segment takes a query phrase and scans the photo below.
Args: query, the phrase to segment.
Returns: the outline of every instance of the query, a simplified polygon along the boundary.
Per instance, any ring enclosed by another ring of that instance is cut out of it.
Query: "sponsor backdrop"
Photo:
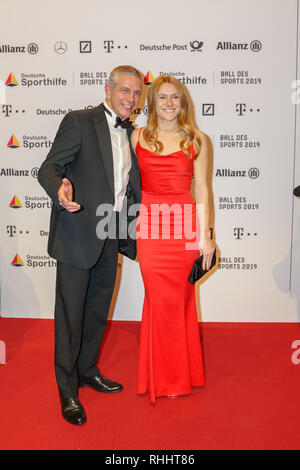
[[[210,277],[197,286],[199,317],[202,321],[267,322],[294,322],[299,319],[300,275],[300,201],[292,196],[293,187],[300,184],[300,165],[295,158],[298,142],[296,133],[297,125],[298,84],[297,80],[298,8],[297,0],[226,0],[173,0],[142,2],[132,0],[129,5],[118,0],[113,3],[91,0],[87,4],[54,0],[46,7],[34,0],[24,3],[18,2],[1,5],[2,16],[8,20],[2,24],[0,41],[1,119],[0,151],[1,259],[1,315],[7,317],[53,318],[56,262],[47,255],[47,240],[51,201],[37,182],[37,172],[51,146],[61,119],[69,110],[97,106],[104,99],[104,87],[111,69],[119,64],[132,64],[145,74],[143,99],[134,117],[138,126],[145,124],[147,113],[146,92],[153,78],[163,74],[172,74],[187,86],[194,105],[195,120],[200,128],[210,136],[214,148],[212,170],[215,230],[219,253],[218,265]],[[117,282],[110,317],[120,320],[140,320],[144,291],[138,263],[120,257]]]

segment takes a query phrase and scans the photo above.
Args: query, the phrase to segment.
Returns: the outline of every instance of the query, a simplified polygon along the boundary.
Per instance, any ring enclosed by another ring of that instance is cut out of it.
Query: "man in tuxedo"
[[[98,354],[105,328],[116,276],[118,251],[134,260],[136,256],[135,240],[124,234],[120,235],[119,226],[126,226],[127,210],[133,204],[139,203],[141,199],[140,179],[136,156],[130,145],[130,135],[133,128],[129,118],[137,106],[141,95],[143,76],[138,70],[130,66],[119,66],[112,71],[105,89],[105,103],[88,110],[79,110],[68,113],[62,121],[50,151],[38,172],[38,180],[53,201],[48,244],[49,255],[57,260],[55,315],[55,370],[59,391],[63,417],[72,424],[82,424],[86,422],[85,411],[78,398],[78,387],[88,386],[100,392],[109,393],[121,392],[122,385],[103,376],[97,368]]]

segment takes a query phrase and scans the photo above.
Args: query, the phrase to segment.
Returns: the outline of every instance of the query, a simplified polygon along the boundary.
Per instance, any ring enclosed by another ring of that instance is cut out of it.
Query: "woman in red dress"
[[[148,121],[146,127],[134,130],[132,134],[132,145],[136,152],[141,173],[142,193],[141,208],[138,221],[138,234],[137,243],[138,257],[145,288],[145,296],[142,317],[137,392],[142,394],[149,391],[151,403],[156,402],[156,397],[165,396],[174,397],[191,393],[192,387],[204,385],[205,379],[195,299],[195,286],[188,283],[188,278],[194,261],[203,253],[203,266],[206,270],[210,265],[215,246],[210,236],[208,171],[209,155],[208,137],[194,126],[190,117],[189,104],[184,85],[173,76],[161,76],[153,81],[148,93]],[[194,179],[195,202],[191,193],[192,176]]]

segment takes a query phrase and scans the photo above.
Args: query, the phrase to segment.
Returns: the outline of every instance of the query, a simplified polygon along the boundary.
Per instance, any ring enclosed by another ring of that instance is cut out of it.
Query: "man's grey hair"
[[[109,89],[113,89],[117,83],[120,75],[122,74],[131,75],[136,77],[143,81],[143,74],[138,70],[135,67],[127,65],[123,65],[117,67],[112,70],[109,76],[108,83]]]

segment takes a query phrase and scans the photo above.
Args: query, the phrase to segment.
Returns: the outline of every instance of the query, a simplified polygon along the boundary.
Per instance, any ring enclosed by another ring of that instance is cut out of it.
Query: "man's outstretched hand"
[[[63,178],[61,187],[59,188],[58,193],[58,199],[61,206],[66,210],[70,212],[76,212],[80,210],[81,206],[77,203],[73,201],[73,188],[72,184],[67,178]]]

